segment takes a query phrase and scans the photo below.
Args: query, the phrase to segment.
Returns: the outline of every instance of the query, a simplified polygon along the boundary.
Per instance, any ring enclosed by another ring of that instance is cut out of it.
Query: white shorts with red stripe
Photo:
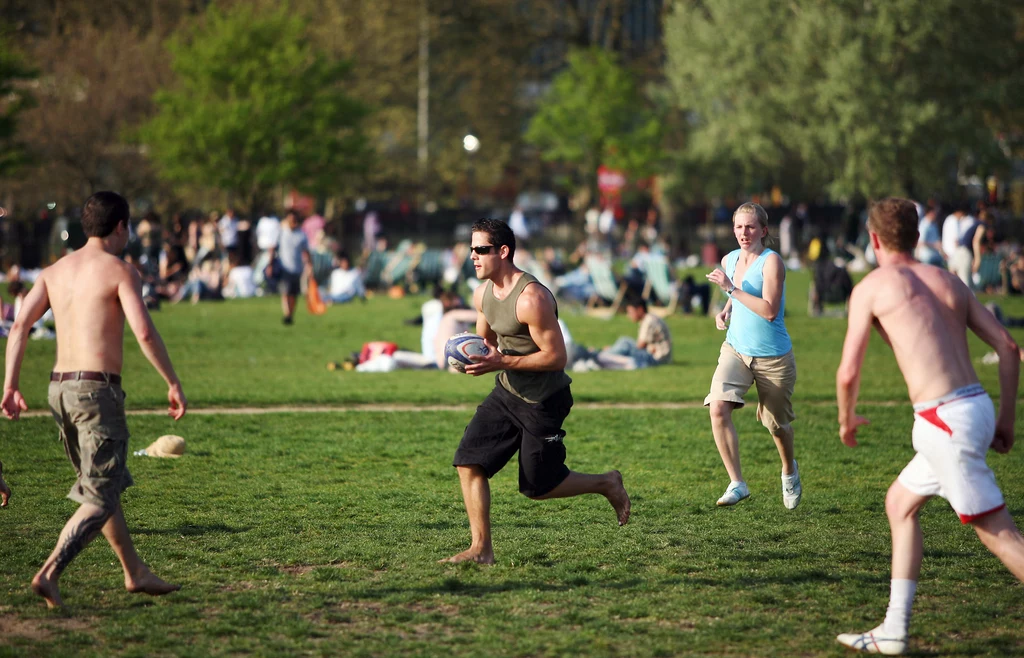
[[[939,496],[945,498],[957,513],[962,523],[968,523],[1005,507],[1005,503],[992,471],[986,463],[986,455],[994,437],[995,427],[995,410],[991,399],[979,383],[961,388],[937,400],[914,405],[913,445],[917,454],[898,476],[898,481],[911,492],[921,496]]]

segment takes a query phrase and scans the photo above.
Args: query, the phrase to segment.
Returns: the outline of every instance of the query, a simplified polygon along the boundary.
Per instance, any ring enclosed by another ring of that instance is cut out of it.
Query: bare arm
[[[722,310],[715,317],[715,322],[717,330],[725,330],[731,317],[732,301],[732,297],[727,295],[726,296],[726,302]],[[722,272],[724,273],[726,268],[726,257],[723,257],[720,264]],[[710,273],[706,278],[711,279]]]
[[[872,311],[873,283],[866,280],[854,288],[851,298],[847,331],[840,364],[836,377],[837,404],[839,412],[840,438],[845,445],[852,447],[857,445],[856,436],[857,427],[868,422],[855,414],[855,410],[861,378],[861,369],[870,337],[871,329],[875,319]]]
[[[973,256],[972,267],[972,273],[976,273],[979,271],[981,263],[981,248],[983,239],[987,228],[983,225],[978,227],[973,238],[972,245]]]
[[[149,314],[142,297],[141,280],[137,271],[133,268],[127,268],[128,275],[123,277],[118,286],[118,297],[127,321],[138,341],[142,352],[168,385],[169,414],[177,421],[186,413],[187,402],[165,346]]]
[[[983,341],[995,350],[999,358],[999,371],[1000,393],[995,437],[992,444],[993,449],[1003,454],[1012,448],[1014,441],[1015,408],[1018,386],[1020,350],[1014,339],[991,313],[981,305],[977,298],[963,287],[968,300],[967,326]]]
[[[0,404],[6,417],[13,420],[18,420],[20,412],[28,409],[20,390],[20,370],[24,355],[25,346],[32,326],[39,320],[50,306],[44,271],[38,278],[28,293],[17,317],[9,333],[5,358],[5,378],[2,402]]]
[[[540,351],[524,356],[503,355],[495,350],[483,357],[473,357],[474,364],[466,368],[468,374],[478,375],[498,370],[555,371],[564,369],[567,359],[565,344],[557,321],[553,297],[540,285],[528,285],[519,296],[516,305],[516,313],[519,321],[528,326],[531,337],[538,347]]]

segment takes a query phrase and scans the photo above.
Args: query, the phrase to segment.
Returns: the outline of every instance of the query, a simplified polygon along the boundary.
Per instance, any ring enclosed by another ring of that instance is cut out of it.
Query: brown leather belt
[[[82,380],[108,382],[115,385],[120,385],[122,379],[120,375],[94,371],[76,371],[74,372],[65,372],[61,373],[55,372],[51,372],[51,381],[58,382],[73,380]]]

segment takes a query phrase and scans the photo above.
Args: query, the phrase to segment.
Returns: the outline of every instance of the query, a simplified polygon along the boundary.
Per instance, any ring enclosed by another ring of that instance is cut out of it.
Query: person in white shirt
[[[615,223],[615,217],[614,210],[611,205],[605,205],[598,216],[598,231],[604,235],[608,235],[612,233]]]
[[[236,249],[238,246],[239,221],[233,208],[228,208],[225,213],[218,221],[218,228],[220,235],[222,246],[226,249]]]
[[[951,270],[957,248],[958,248],[961,235],[961,218],[966,214],[962,208],[958,207],[949,215],[945,219],[942,226],[941,239],[941,244],[944,257]]]
[[[256,228],[256,235],[257,247],[259,251],[264,252],[277,246],[281,230],[279,218],[276,215],[270,214],[260,218],[257,223]]]
[[[520,206],[516,205],[511,214],[508,221],[508,225],[512,229],[513,233],[518,240],[527,240],[530,235],[525,216]]]
[[[978,222],[976,218],[964,211],[960,217],[958,225],[959,234],[957,247],[954,253],[954,257],[950,263],[950,271],[954,272],[968,287],[972,288],[972,269],[974,257],[973,248],[973,240]]]
[[[331,273],[329,282],[328,299],[331,303],[339,304],[348,302],[357,297],[365,298],[365,288],[361,271],[357,268],[353,267],[347,254],[343,252],[339,252],[334,259],[335,268]]]
[[[240,264],[240,255],[235,249],[229,252],[229,267],[224,287],[222,293],[225,298],[238,299],[254,297],[257,291],[254,280],[254,272],[252,266]]]
[[[271,213],[260,218],[255,227],[256,245],[259,252],[254,265],[256,284],[260,286],[265,286],[269,290],[276,290],[276,276],[267,276],[267,267],[272,265],[270,252],[275,249],[279,241],[281,232],[281,223],[279,218]],[[272,274],[275,268],[271,268]]]

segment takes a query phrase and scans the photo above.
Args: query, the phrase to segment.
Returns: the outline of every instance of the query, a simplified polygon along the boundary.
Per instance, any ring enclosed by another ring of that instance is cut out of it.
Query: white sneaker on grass
[[[793,464],[794,468],[793,474],[789,475],[782,474],[782,484],[783,500],[785,507],[791,510],[796,508],[801,500],[802,492],[802,487],[796,461],[794,460]]]
[[[907,650],[907,636],[900,637],[887,636],[880,626],[872,630],[861,634],[850,633],[838,635],[836,639],[840,643],[857,651],[887,655],[901,655]]]
[[[725,493],[717,502],[717,506],[731,506],[750,496],[749,488],[745,482],[731,482]]]

